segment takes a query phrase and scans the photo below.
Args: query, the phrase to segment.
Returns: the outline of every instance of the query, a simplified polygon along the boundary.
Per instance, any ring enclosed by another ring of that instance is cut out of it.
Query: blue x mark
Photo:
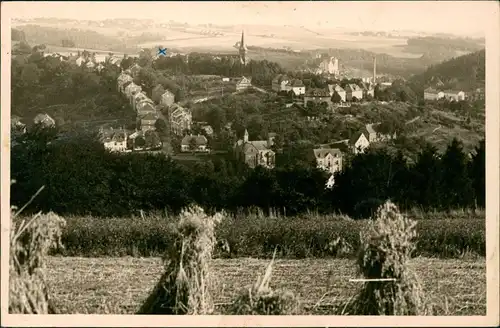
[[[158,56],[159,55],[165,55],[166,57],[166,52],[167,48],[159,48]]]

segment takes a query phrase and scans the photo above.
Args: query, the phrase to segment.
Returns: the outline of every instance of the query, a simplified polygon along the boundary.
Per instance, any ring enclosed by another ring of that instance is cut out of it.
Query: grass
[[[220,247],[215,250],[214,257],[248,257],[271,258],[275,247],[279,258],[330,258],[354,256],[359,244],[359,232],[367,227],[367,221],[354,221],[339,215],[319,215],[311,214],[297,217],[266,217],[258,215],[238,216],[224,220],[216,229],[217,241],[226,241],[229,246],[229,252],[222,252]],[[62,239],[65,249],[52,254],[67,256],[86,256],[90,257],[111,256],[161,256],[173,241],[170,225],[174,218],[163,215],[152,215],[145,218],[116,218],[68,217]],[[485,256],[485,212],[475,213],[457,211],[450,213],[423,213],[415,211],[409,214],[410,218],[417,219],[417,231],[416,250],[413,255],[418,256],[453,258],[459,257],[466,253],[471,253],[481,256]],[[346,252],[342,251],[343,247],[351,250]]]
[[[120,314],[134,314],[156,283],[163,270],[161,258],[83,258],[49,257],[46,277],[50,292],[55,304],[62,313],[101,314],[107,313]],[[286,288],[298,296],[303,304],[302,314],[332,314],[344,302],[355,295],[360,283],[348,281],[356,276],[357,269],[354,261],[345,259],[319,259],[289,260],[277,259],[273,266],[273,276],[270,287],[274,289]],[[430,296],[438,315],[486,315],[486,266],[485,259],[452,259],[414,258],[408,263],[419,277],[425,294]],[[270,261],[260,259],[243,258],[239,259],[217,259],[212,261],[211,268],[217,283],[213,295],[216,308],[215,313],[222,313],[236,297],[242,287],[255,284],[255,272],[264,272]]]

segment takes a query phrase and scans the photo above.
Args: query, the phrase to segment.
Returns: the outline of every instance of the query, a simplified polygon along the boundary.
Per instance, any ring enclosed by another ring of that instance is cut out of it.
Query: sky
[[[488,13],[498,9],[498,1],[397,1],[335,2],[331,1],[311,2],[276,1],[272,2],[233,1],[191,2],[158,2],[154,1],[142,2],[36,2],[13,2],[1,4],[12,11],[11,17],[22,18],[49,17],[92,20],[119,18],[153,19],[162,22],[172,20],[194,24],[202,24],[209,23],[221,25],[257,24],[276,25],[296,25],[314,28],[341,28],[361,30],[412,30],[461,34],[469,34],[483,31],[487,22]]]

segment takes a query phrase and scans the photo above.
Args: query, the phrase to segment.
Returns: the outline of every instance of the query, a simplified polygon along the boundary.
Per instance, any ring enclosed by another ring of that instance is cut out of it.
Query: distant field
[[[56,305],[63,313],[101,314],[105,313],[124,314],[134,314],[161,276],[162,266],[159,258],[86,258],[50,257],[46,276],[49,288]],[[429,302],[435,306],[438,315],[486,315],[486,267],[484,258],[476,259],[447,260],[427,258],[415,258],[410,264],[418,275]],[[272,288],[287,288],[298,294],[304,306],[303,314],[333,314],[335,309],[343,302],[355,294],[360,285],[348,280],[357,277],[354,261],[344,259],[320,260],[316,259],[294,260],[278,260],[275,265],[271,282]],[[254,283],[258,274],[263,274],[269,261],[244,257],[243,259],[212,260],[212,274],[215,280],[214,293],[217,314],[223,312],[224,306],[233,299],[238,291]]]
[[[420,54],[403,53],[401,46],[406,44],[406,39],[401,39],[381,38],[358,36],[354,36],[343,34],[337,34],[325,36],[307,35],[298,35],[267,37],[248,34],[246,37],[246,42],[248,46],[254,46],[276,48],[290,47],[294,50],[312,50],[321,48],[362,49],[379,53],[386,53],[396,57],[409,58],[418,58]],[[223,36],[198,36],[186,33],[184,36],[167,36],[163,39],[139,44],[140,47],[150,47],[158,45],[186,50],[213,51],[237,51],[233,46],[240,39],[240,34],[236,33],[231,35],[227,34]]]

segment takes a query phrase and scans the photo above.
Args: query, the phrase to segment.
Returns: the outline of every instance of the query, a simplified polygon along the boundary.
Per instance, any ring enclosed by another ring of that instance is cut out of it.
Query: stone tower
[[[244,42],[244,31],[242,31],[241,40],[239,49],[240,61],[243,65],[246,65],[247,63],[247,54],[248,50]]]
[[[373,65],[373,84],[377,83],[376,82],[376,56],[374,56]]]

